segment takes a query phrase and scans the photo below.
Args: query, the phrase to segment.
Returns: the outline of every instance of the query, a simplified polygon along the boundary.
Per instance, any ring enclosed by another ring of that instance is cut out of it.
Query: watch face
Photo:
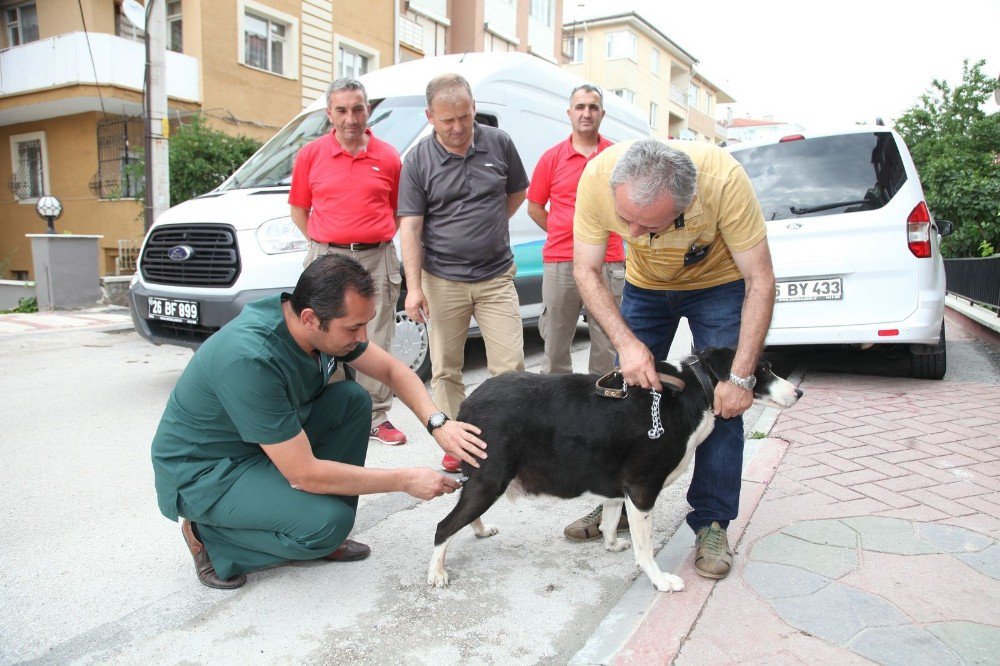
[[[437,412],[432,414],[429,420],[429,425],[433,427],[439,427],[444,424],[446,420],[446,416],[441,412]]]

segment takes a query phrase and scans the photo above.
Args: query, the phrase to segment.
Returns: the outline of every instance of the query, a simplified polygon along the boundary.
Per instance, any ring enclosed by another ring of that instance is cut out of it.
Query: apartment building
[[[142,202],[134,198],[139,185],[133,164],[143,151],[144,32],[124,12],[121,0],[0,0],[0,251],[1,279],[33,279],[31,248],[24,234],[45,232],[46,225],[35,213],[35,203],[42,194],[56,195],[65,207],[56,231],[100,235],[100,275],[114,274],[123,248],[135,247],[144,235]],[[172,123],[200,111],[216,129],[266,140],[306,105],[322,94],[334,75],[355,75],[393,63],[396,9],[392,2],[359,3],[323,0],[157,0],[166,2],[167,24],[166,86]]]
[[[133,165],[143,151],[144,34],[120,0],[0,0],[0,184],[0,279],[33,279],[31,249],[25,234],[43,232],[47,226],[34,212],[38,196],[52,193],[63,202],[64,212],[56,231],[101,235],[100,275],[131,271],[129,257],[144,236],[143,205],[135,198],[139,185]],[[201,112],[216,129],[266,140],[298,112],[322,94],[332,78],[358,76],[401,61],[459,52],[523,51],[554,63],[559,62],[563,0],[282,0],[154,0],[166,3],[167,23],[166,86],[172,123]]]
[[[716,105],[736,101],[697,70],[697,59],[639,13],[624,12],[608,15],[581,16],[563,24],[563,53],[568,61],[564,67],[604,88],[606,94],[615,94],[640,107],[648,116],[653,135],[659,138],[700,140],[718,143],[725,139],[724,128],[715,121]]]

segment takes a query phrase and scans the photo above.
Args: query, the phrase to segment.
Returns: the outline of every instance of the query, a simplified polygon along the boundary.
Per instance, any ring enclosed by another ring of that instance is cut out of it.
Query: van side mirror
[[[937,227],[939,233],[942,237],[947,236],[953,233],[954,229],[954,225],[950,221],[944,220],[936,220],[935,223]]]

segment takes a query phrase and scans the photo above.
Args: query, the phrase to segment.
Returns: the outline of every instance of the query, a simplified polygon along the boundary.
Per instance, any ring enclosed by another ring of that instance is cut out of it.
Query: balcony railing
[[[686,92],[682,90],[678,87],[672,84],[671,83],[669,95],[670,100],[684,107],[688,107]]]
[[[76,32],[57,36],[4,50],[0,54],[0,97],[72,85],[95,85],[114,86],[141,91],[143,87],[145,55],[144,45],[109,34],[91,33],[88,41],[86,33]],[[168,97],[195,102],[200,101],[199,69],[197,58],[170,51],[166,51],[166,83]]]

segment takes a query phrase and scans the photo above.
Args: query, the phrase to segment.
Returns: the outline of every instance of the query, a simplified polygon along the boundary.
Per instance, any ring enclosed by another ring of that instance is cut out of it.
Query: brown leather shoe
[[[323,560],[342,562],[346,562],[362,560],[368,557],[371,552],[371,548],[367,545],[348,539],[342,545],[328,555],[322,557]]]
[[[182,534],[194,560],[197,574],[199,581],[206,586],[218,589],[234,589],[240,587],[246,583],[246,576],[241,574],[227,579],[221,579],[217,574],[204,546],[194,534],[191,521],[182,519]]]

